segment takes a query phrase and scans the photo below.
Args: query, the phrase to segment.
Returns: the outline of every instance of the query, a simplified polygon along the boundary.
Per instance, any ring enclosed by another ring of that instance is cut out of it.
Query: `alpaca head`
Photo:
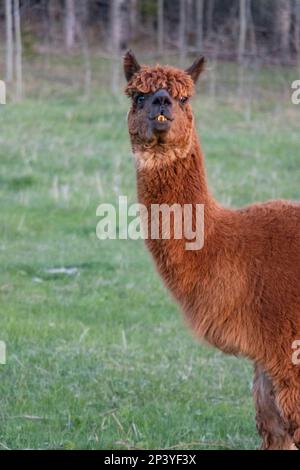
[[[124,71],[128,83],[125,91],[132,101],[128,117],[128,124],[131,141],[134,152],[138,153],[157,148],[178,149],[184,149],[191,139],[191,134],[193,127],[193,117],[189,100],[194,93],[196,81],[204,68],[205,62],[204,58],[195,61],[191,67],[185,71],[169,66],[140,66],[130,50],[124,57]]]

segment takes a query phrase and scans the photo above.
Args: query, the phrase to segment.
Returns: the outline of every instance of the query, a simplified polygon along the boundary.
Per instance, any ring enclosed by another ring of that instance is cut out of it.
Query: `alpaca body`
[[[225,352],[244,355],[256,361],[268,362],[272,369],[278,355],[282,358],[282,349],[286,341],[287,362],[291,362],[293,340],[300,339],[300,205],[282,201],[273,201],[234,211],[220,207],[210,195],[205,184],[201,189],[203,162],[200,147],[193,147],[184,159],[167,162],[167,154],[164,166],[138,169],[137,174],[139,202],[150,209],[152,204],[204,204],[205,222],[205,236],[204,247],[198,251],[186,251],[185,240],[146,240],[159,272],[167,285],[181,305],[190,324],[199,336]],[[276,352],[280,343],[280,351]]]
[[[138,200],[151,211],[152,204],[204,205],[204,247],[200,250],[186,251],[186,239],[147,239],[146,243],[164,282],[181,306],[186,318],[196,335],[225,352],[250,358],[256,365],[254,393],[257,411],[257,427],[263,438],[263,448],[290,448],[293,442],[300,446],[300,367],[292,363],[293,342],[300,339],[300,204],[290,203],[286,201],[273,201],[236,210],[221,207],[213,198],[207,186],[203,154],[196,134],[191,107],[182,103],[181,93],[192,88],[188,74],[199,76],[203,62],[196,63],[186,73],[170,68],[140,68],[130,55],[125,57],[125,71],[129,82],[127,94],[134,96],[135,91],[146,93],[147,100],[145,105],[135,98],[128,117],[131,142],[136,161]],[[153,122],[152,118],[158,105],[165,113],[169,122]]]
[[[296,397],[295,402],[285,404],[289,420],[300,411],[300,369],[292,363],[293,342],[300,339],[300,205],[283,201],[275,201],[254,205],[235,211],[222,208],[209,195],[205,186],[203,191],[193,183],[201,180],[202,157],[200,149],[193,148],[185,161],[177,160],[149,170],[147,166],[137,171],[139,202],[150,209],[152,204],[204,204],[205,224],[205,234],[204,247],[199,251],[186,251],[185,240],[146,240],[157,268],[165,283],[181,306],[188,322],[197,336],[226,353],[245,356],[260,364],[271,378],[279,391],[286,382]],[[286,432],[283,443],[291,441]],[[298,427],[297,421],[291,429]]]

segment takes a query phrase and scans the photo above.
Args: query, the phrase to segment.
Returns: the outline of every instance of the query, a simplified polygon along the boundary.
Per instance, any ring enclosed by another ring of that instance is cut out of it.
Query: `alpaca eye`
[[[181,96],[179,100],[182,105],[183,105],[188,101],[188,97]]]
[[[138,94],[136,97],[136,103],[140,105],[142,105],[143,104],[145,100],[145,96],[142,94]]]

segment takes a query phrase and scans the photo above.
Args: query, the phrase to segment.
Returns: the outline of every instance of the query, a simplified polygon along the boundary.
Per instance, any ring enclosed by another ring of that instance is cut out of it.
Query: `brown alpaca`
[[[124,58],[124,68],[127,81],[126,94],[132,98],[132,105],[127,118],[132,147],[136,162],[138,198],[150,211],[152,204],[205,204],[205,236],[204,247],[199,251],[186,251],[185,239],[148,239],[146,243],[154,259],[157,268],[165,283],[181,306],[186,318],[198,336],[226,353],[240,355],[250,358],[255,364],[254,395],[257,411],[257,428],[263,439],[262,449],[288,449],[300,445],[300,368],[292,362],[293,342],[300,339],[300,205],[280,200],[254,205],[238,210],[231,210],[220,206],[212,196],[207,186],[203,155],[197,137],[189,98],[193,95],[195,84],[204,67],[204,58],[198,60],[186,71],[166,66],[149,67],[140,65],[129,51]]]

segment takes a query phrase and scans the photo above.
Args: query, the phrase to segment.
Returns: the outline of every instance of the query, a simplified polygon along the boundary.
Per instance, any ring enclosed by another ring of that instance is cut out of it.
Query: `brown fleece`
[[[163,142],[151,133],[145,109],[139,109],[134,100],[128,116],[129,133],[137,165],[138,200],[150,210],[152,204],[205,204],[205,241],[203,249],[196,251],[186,251],[185,246],[186,240],[147,240],[146,244],[152,255],[162,279],[180,305],[188,322],[198,337],[205,340],[226,353],[240,355],[252,359],[257,368],[254,391],[257,413],[258,429],[263,438],[263,448],[288,448],[293,440],[298,447],[300,443],[300,367],[292,363],[292,343],[300,337],[300,205],[282,200],[263,203],[236,210],[221,207],[212,196],[207,186],[203,154],[196,133],[190,104],[181,107],[176,97],[193,95],[194,86],[188,73],[169,67],[133,67],[131,71],[125,64],[129,81],[126,94],[150,93],[162,88],[168,89],[173,99],[172,105],[174,118],[169,131]],[[132,62],[127,55],[127,63]]]
[[[152,93],[160,89],[165,89],[169,91],[170,95],[176,98],[182,96],[191,97],[194,93],[194,83],[191,77],[182,71],[170,66],[163,66],[157,65],[156,67],[142,66],[140,70],[134,75],[127,85],[125,92],[128,96],[132,96],[133,93],[137,91],[144,93]]]

